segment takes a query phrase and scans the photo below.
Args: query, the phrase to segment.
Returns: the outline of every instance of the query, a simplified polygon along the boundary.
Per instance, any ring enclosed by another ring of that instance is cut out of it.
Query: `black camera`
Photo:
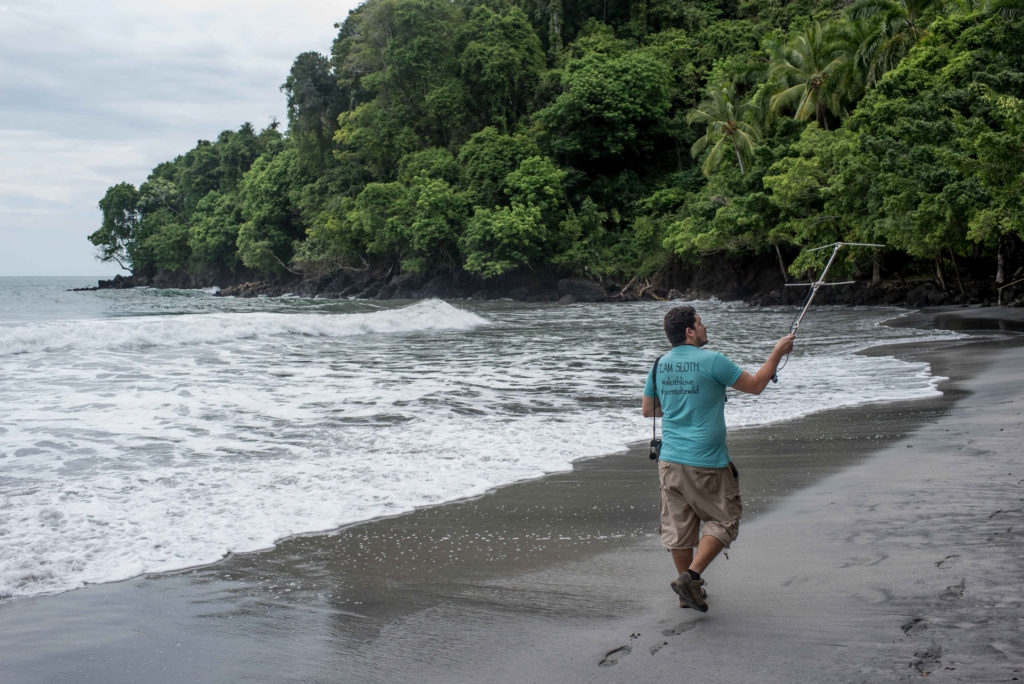
[[[659,458],[662,444],[662,439],[652,439],[650,442],[650,447],[649,458],[652,460],[656,460]]]

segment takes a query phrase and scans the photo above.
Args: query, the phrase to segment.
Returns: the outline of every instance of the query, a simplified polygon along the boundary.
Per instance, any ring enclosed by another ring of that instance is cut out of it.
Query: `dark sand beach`
[[[506,487],[480,497],[321,534],[284,540],[270,551],[233,556],[211,566],[0,604],[0,682],[380,682],[403,681],[566,682],[740,681],[868,682],[928,679],[980,682],[1024,680],[1024,345],[1020,333],[1024,311],[992,308],[929,310],[900,323],[989,331],[955,343],[873,350],[927,360],[936,374],[948,377],[936,399],[828,411],[796,421],[731,432],[730,451],[739,468],[746,506],[739,541],[707,571],[710,610],[706,615],[680,609],[668,585],[675,572],[657,540],[657,474],[641,450],[579,462],[573,471]]]

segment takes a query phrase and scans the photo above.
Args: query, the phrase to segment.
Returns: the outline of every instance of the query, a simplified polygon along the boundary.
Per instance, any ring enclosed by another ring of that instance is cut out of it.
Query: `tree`
[[[321,173],[329,163],[338,116],[345,107],[344,94],[339,88],[328,59],[316,52],[305,52],[295,58],[286,82],[280,88],[287,96],[289,133],[300,152],[300,162]]]
[[[382,257],[389,260],[402,258],[402,227],[410,223],[408,195],[406,186],[398,182],[367,184],[355,199],[346,217],[358,239],[364,245],[365,253],[371,256]]]
[[[214,146],[219,158],[217,169],[218,182],[217,189],[221,191],[233,191],[244,174],[248,171],[252,164],[265,150],[261,149],[261,142],[251,124],[246,122],[236,131],[223,131],[219,136]]]
[[[173,272],[185,269],[189,265],[190,253],[188,241],[189,229],[172,213],[164,208],[160,210],[146,214],[142,220],[147,235],[144,245],[152,260],[153,266],[160,270]]]
[[[523,12],[514,6],[501,15],[485,6],[473,8],[469,21],[461,32],[466,43],[458,58],[460,77],[468,92],[467,106],[478,112],[478,121],[485,125],[492,125],[503,131],[508,131],[525,114],[537,88],[545,64],[540,41]]]
[[[289,148],[274,157],[262,156],[256,161],[239,186],[240,211],[244,221],[240,227],[237,240],[238,254],[244,265],[266,274],[278,274],[285,270],[293,252],[293,241],[302,236],[302,223],[293,201],[296,191],[307,179],[303,177],[297,159],[298,154],[296,148]]]
[[[770,76],[782,83],[782,88],[770,99],[770,108],[774,112],[791,107],[795,119],[803,121],[813,117],[822,128],[829,130],[828,114],[838,117],[842,114],[843,74],[852,60],[848,45],[831,25],[814,22],[784,45],[774,44],[770,46]]]
[[[462,167],[467,190],[473,204],[489,208],[506,202],[507,197],[504,191],[505,177],[518,167],[522,160],[539,152],[536,146],[526,136],[501,134],[495,127],[487,127],[473,135],[459,151],[458,161]]]
[[[996,249],[995,283],[1003,284],[1007,278],[1005,263],[1006,247],[1013,240],[1024,240],[1024,215],[1021,211],[1021,194],[1024,184],[1024,99],[1007,95],[997,95],[987,86],[977,86],[982,101],[990,103],[995,126],[989,126],[976,119],[957,118],[960,145],[966,152],[962,167],[967,177],[976,181],[984,195],[984,201],[974,201],[968,224],[968,238]]]
[[[103,261],[115,261],[122,269],[134,272],[135,263],[142,240],[138,232],[141,216],[138,209],[139,193],[133,185],[123,182],[109,188],[99,203],[103,218],[101,227],[87,238],[100,249],[99,258]]]
[[[763,178],[763,186],[769,191],[772,204],[779,209],[779,217],[769,234],[769,240],[775,244],[789,244],[806,247],[838,241],[863,242],[877,242],[884,237],[878,234],[874,222],[865,221],[865,207],[873,171],[877,172],[873,159],[860,149],[858,136],[846,128],[831,133],[812,124],[808,124],[797,142],[792,145],[789,154],[773,164]],[[789,272],[796,275],[821,264],[816,260],[822,254],[802,252],[789,268]],[[843,261],[864,256],[856,250],[844,250]],[[837,263],[837,274],[843,266]]]
[[[936,278],[946,287],[945,261],[956,267],[956,258],[982,248],[999,263],[1000,240],[1012,239],[1013,231],[995,217],[1018,214],[1015,209],[1003,215],[997,196],[1019,203],[1014,150],[1017,125],[997,114],[993,101],[1024,96],[1020,32],[996,15],[972,13],[936,19],[930,27],[930,34],[870,90],[847,124],[857,134],[863,153],[874,158],[869,191],[863,194],[866,217],[888,245],[934,266]],[[1008,195],[1000,189],[1006,178]]]
[[[652,149],[662,130],[670,107],[670,78],[668,67],[644,50],[632,50],[619,57],[590,53],[568,65],[562,78],[562,91],[554,103],[536,113],[536,120],[542,128],[543,139],[555,157],[571,162],[591,160],[613,161],[620,167],[626,159]]]
[[[515,170],[507,175],[504,182],[504,190],[512,204],[521,204],[525,206],[538,208],[544,221],[550,226],[556,225],[564,217],[565,197],[564,183],[568,174],[557,166],[550,158],[537,155],[524,159]]]
[[[461,265],[458,241],[467,218],[468,204],[464,196],[443,180],[419,176],[414,181],[410,194],[412,222],[401,226],[408,245],[407,255],[402,262],[402,270],[421,273],[444,272],[455,272]]]
[[[232,272],[238,267],[237,242],[239,228],[243,221],[237,194],[232,193],[224,194],[214,190],[200,201],[191,217],[188,234],[188,246],[192,256],[192,266],[202,272]]]
[[[547,230],[538,207],[528,207],[517,203],[510,206],[487,209],[478,207],[469,221],[461,243],[463,251],[466,255],[465,270],[478,274],[485,278],[491,278],[520,267],[529,266],[540,263],[544,252],[543,248],[547,240]]]
[[[686,120],[688,124],[698,123],[706,126],[705,134],[696,140],[691,148],[691,156],[696,158],[711,144],[712,148],[701,167],[704,176],[709,176],[721,163],[730,148],[734,153],[741,173],[745,172],[745,167],[754,152],[755,144],[761,137],[760,130],[754,125],[742,120],[746,113],[752,111],[750,104],[735,105],[736,96],[735,89],[731,85],[709,88],[709,96],[699,106],[688,113]]]
[[[849,8],[849,15],[854,19],[866,20],[874,24],[874,30],[861,48],[867,69],[866,82],[870,87],[885,73],[895,68],[911,49],[925,34],[928,26],[942,9],[942,2],[938,0],[859,0]]]

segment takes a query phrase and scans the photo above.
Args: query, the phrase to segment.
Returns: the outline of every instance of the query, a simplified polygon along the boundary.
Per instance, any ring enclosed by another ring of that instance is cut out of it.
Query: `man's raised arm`
[[[758,395],[763,391],[774,374],[783,356],[789,354],[793,347],[795,336],[791,333],[780,339],[776,344],[768,359],[760,369],[754,374],[743,371],[732,387],[740,391],[751,394]]]

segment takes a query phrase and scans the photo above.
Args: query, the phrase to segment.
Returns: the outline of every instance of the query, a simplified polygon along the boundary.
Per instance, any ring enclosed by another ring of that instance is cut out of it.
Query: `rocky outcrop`
[[[596,280],[578,277],[559,278],[553,273],[538,271],[509,273],[487,281],[461,272],[428,276],[396,272],[392,269],[343,269],[324,277],[304,279],[289,275],[275,281],[257,280],[238,273],[227,276],[161,273],[149,278],[119,276],[99,283],[99,288],[118,289],[137,286],[170,287],[221,287],[220,296],[252,297],[294,295],[304,297],[374,299],[422,299],[427,298],[488,300],[504,298],[532,302],[546,301],[563,303],[655,299],[663,300],[719,298],[725,300],[743,300],[759,306],[799,305],[807,295],[807,287],[788,287],[775,257],[729,258],[717,256],[690,263],[674,261],[649,279],[634,278],[625,284],[609,279]],[[850,285],[820,288],[815,304],[866,305],[896,305],[914,308],[945,305],[996,304],[998,294],[992,281],[958,279],[953,289],[934,280],[906,281],[895,272],[895,278],[874,285],[864,278]],[[1024,305],[1024,283],[1003,290],[1002,303],[1012,306]]]

